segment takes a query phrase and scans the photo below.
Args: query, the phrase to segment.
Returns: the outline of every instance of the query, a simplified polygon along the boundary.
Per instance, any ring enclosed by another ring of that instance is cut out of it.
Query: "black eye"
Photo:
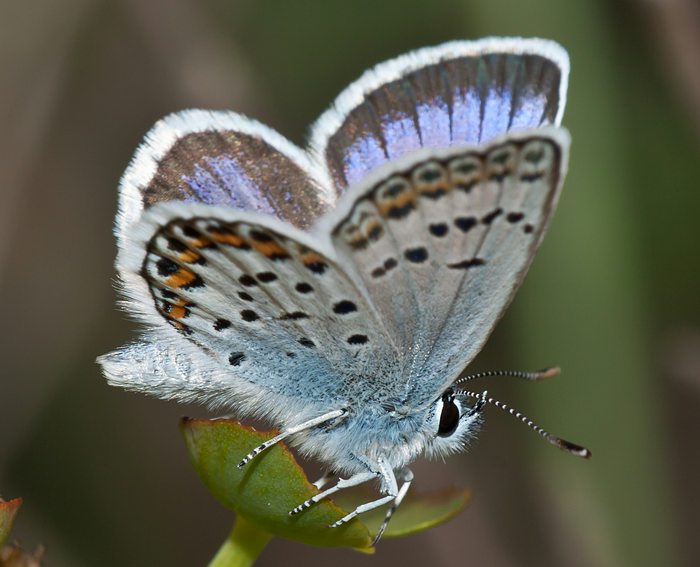
[[[460,416],[459,410],[452,397],[447,395],[443,397],[443,405],[440,418],[438,430],[438,436],[443,437],[449,437],[455,432],[459,424]]]

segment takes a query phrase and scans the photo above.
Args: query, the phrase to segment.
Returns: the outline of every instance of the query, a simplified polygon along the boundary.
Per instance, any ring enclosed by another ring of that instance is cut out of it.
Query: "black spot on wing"
[[[247,322],[253,322],[259,319],[260,317],[255,311],[247,309],[246,310],[242,310],[240,313],[242,319]]]
[[[226,319],[220,318],[216,320],[214,324],[214,328],[216,331],[220,331],[230,327],[232,322]]]
[[[389,209],[387,215],[389,218],[397,220],[405,217],[409,215],[415,208],[414,203],[410,201],[400,206],[394,206]]]
[[[254,277],[248,274],[244,274],[239,277],[239,281],[243,286],[250,287],[258,285],[257,282]]]
[[[429,230],[432,235],[439,238],[443,237],[447,234],[449,230],[449,226],[445,223],[436,223],[429,226]]]
[[[395,258],[388,258],[383,264],[383,265],[376,268],[371,272],[371,276],[376,279],[382,277],[388,272],[395,268],[399,264]]]
[[[157,271],[160,276],[165,277],[172,275],[178,272],[180,268],[178,264],[168,258],[162,257],[156,262]]]
[[[265,283],[270,283],[278,279],[278,277],[275,273],[271,272],[261,272],[256,274],[256,277],[260,282]]]
[[[448,264],[448,267],[452,269],[468,269],[474,267],[481,266],[485,264],[485,260],[478,258],[473,258],[468,260],[464,260],[458,263]]]
[[[173,251],[178,253],[186,251],[188,247],[184,243],[177,239],[170,236],[167,240],[167,245],[169,249]]]
[[[343,315],[358,311],[355,303],[351,301],[347,300],[343,300],[336,303],[333,307],[334,313]]]
[[[500,208],[495,209],[489,213],[484,216],[481,220],[482,223],[488,225],[492,223],[495,219],[503,213],[503,212],[502,208],[498,207]]]
[[[355,334],[350,336],[347,340],[348,344],[355,345],[361,345],[367,343],[369,339],[366,335],[360,334]]]
[[[409,261],[413,263],[421,263],[425,262],[428,258],[428,250],[424,247],[418,247],[416,248],[406,249],[404,252],[404,257]]]
[[[245,360],[246,356],[243,352],[235,352],[230,354],[229,359],[229,363],[233,366],[238,366]]]
[[[309,318],[309,315],[301,311],[297,311],[293,312],[290,312],[286,313],[279,318],[282,320],[298,320],[305,319]]]
[[[305,282],[300,282],[296,284],[295,288],[298,293],[305,294],[311,293],[313,291],[313,287],[309,284]]]
[[[459,217],[454,220],[455,226],[460,230],[465,233],[467,232],[477,224],[476,218],[471,216],[469,217]]]

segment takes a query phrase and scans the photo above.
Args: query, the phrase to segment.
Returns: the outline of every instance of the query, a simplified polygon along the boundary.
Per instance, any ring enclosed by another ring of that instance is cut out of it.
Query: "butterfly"
[[[167,399],[202,403],[246,417],[264,418],[280,428],[280,435],[250,452],[240,467],[283,438],[323,463],[331,475],[343,475],[336,483],[289,512],[296,515],[336,491],[378,479],[379,497],[358,507],[332,528],[381,505],[391,504],[377,540],[414,478],[409,466],[419,455],[440,456],[463,450],[480,425],[483,408],[490,403],[512,413],[559,447],[588,458],[588,450],[551,435],[496,399],[464,389],[466,380],[501,374],[536,380],[557,374],[557,368],[536,372],[490,372],[459,377],[477,354],[522,282],[556,208],[567,167],[570,136],[560,125],[566,99],[569,63],[565,49],[550,40],[489,37],[478,41],[457,41],[415,51],[375,66],[343,92],[312,128],[310,150],[303,151],[266,126],[235,113],[191,110],[164,117],[147,135],[121,180],[116,231],[119,253],[116,261],[125,308],[148,328],[136,342],[98,359],[110,384]]]

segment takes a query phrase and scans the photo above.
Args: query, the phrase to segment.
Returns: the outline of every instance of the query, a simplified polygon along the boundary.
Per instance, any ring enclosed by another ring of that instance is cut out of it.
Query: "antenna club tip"
[[[584,447],[562,439],[558,438],[555,441],[555,445],[561,449],[566,451],[576,456],[581,457],[585,459],[589,459],[592,457],[592,453],[588,449]]]
[[[546,368],[540,371],[539,372],[538,380],[545,380],[553,378],[557,376],[561,373],[561,368],[557,366],[554,367]]]

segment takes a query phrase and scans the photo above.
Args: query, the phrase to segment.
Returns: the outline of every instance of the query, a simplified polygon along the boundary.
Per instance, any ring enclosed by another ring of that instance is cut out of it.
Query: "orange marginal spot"
[[[392,211],[406,211],[414,209],[416,204],[416,197],[414,193],[410,191],[404,191],[394,199],[379,202],[378,205],[380,215],[385,218],[392,216]]]
[[[198,276],[192,271],[184,267],[180,267],[179,270],[167,278],[164,283],[167,286],[173,288],[181,288],[186,286],[194,281]]]
[[[188,316],[190,312],[188,308],[193,305],[193,303],[183,298],[178,297],[174,304],[173,303],[169,314],[172,318],[181,319]]]
[[[197,252],[193,250],[185,250],[178,255],[178,260],[182,262],[189,263],[194,263],[200,260],[202,256]],[[197,244],[194,245],[199,247]]]
[[[194,306],[194,303],[181,297],[176,297],[173,302],[165,300],[163,301],[159,310],[167,319],[182,319],[188,316],[190,313],[189,307]]]
[[[285,248],[284,248],[278,243],[274,241],[259,241],[253,240],[252,243],[253,248],[258,252],[271,259],[284,259],[289,258],[289,254]]]
[[[187,310],[184,306],[174,305],[169,312],[169,316],[175,319],[180,319],[184,318],[187,314]]]
[[[197,248],[205,248],[211,246],[212,242],[207,238],[202,235],[197,237],[189,240],[189,243],[193,246]]]
[[[243,237],[227,230],[212,229],[210,233],[214,241],[218,243],[230,245],[239,248],[247,248],[250,246]]]
[[[325,262],[325,258],[316,252],[314,251],[307,251],[302,254],[301,257],[303,264],[323,263]]]
[[[436,183],[430,184],[421,184],[418,188],[422,196],[423,195],[431,196],[434,195],[445,194],[449,192],[453,189],[452,185],[445,181],[441,181]]]
[[[353,248],[357,249],[361,249],[366,247],[368,243],[367,239],[356,225],[348,225],[343,228],[343,237],[346,243]]]

